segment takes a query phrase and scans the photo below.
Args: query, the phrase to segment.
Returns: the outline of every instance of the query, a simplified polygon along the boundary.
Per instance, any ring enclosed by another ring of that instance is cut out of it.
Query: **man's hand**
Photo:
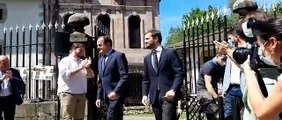
[[[109,99],[112,100],[117,100],[119,97],[119,95],[114,92],[111,92],[108,96]]]
[[[220,96],[220,97],[225,98],[225,95],[224,97],[225,93],[226,92],[222,92]]]
[[[85,68],[91,67],[90,66],[92,62],[90,61],[92,61],[90,57],[88,58],[87,58],[80,63],[80,67]]]
[[[175,97],[175,91],[171,89],[172,90],[170,90],[166,93],[164,97],[168,100],[173,100]]]
[[[214,41],[215,46],[218,52],[223,54],[227,54],[227,50],[230,49],[232,49],[232,47],[225,41],[220,42]]]
[[[88,69],[86,69],[87,74],[86,72],[87,79],[88,78],[93,78],[95,76],[94,71],[90,68]]]
[[[99,99],[97,99],[95,103],[98,108],[102,107],[101,106],[101,100]]]
[[[88,63],[84,66],[87,68],[89,68],[92,63],[92,61],[91,57],[88,57],[87,62]]]
[[[7,77],[4,77],[9,79],[9,80],[13,79],[13,75],[11,70],[6,70],[5,75]]]
[[[150,104],[150,102],[147,96],[143,96],[142,99],[142,104],[146,106],[149,106]]]

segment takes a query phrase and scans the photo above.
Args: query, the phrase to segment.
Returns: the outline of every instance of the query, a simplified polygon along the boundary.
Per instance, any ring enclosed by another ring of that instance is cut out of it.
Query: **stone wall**
[[[47,101],[49,102],[33,103],[25,102],[21,105],[19,106],[17,106],[16,111],[15,120],[56,120],[56,118],[58,114],[57,112],[58,110],[57,102],[55,101]]]

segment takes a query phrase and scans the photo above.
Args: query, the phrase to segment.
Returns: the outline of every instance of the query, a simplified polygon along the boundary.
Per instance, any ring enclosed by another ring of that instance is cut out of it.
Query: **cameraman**
[[[250,66],[250,57],[249,56],[242,66],[245,74],[246,75],[246,79],[248,94],[249,92],[248,97],[255,113],[257,118],[261,120],[265,120],[278,119],[278,116],[281,111],[282,113],[282,75],[281,75],[277,78],[278,80],[272,93],[267,97],[264,96],[259,86],[257,74]],[[282,19],[271,19],[265,22],[259,21],[255,21],[253,28],[254,33],[257,35],[259,48],[262,54],[261,59],[267,63],[267,64],[272,65],[279,67],[281,67],[282,61],[282,51],[281,53],[282,47]]]

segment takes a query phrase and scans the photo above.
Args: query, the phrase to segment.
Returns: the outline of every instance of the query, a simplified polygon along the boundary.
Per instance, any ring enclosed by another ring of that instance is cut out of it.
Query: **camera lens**
[[[242,64],[246,61],[248,56],[251,52],[251,50],[247,48],[237,48],[233,53],[233,57],[236,62],[240,64]]]

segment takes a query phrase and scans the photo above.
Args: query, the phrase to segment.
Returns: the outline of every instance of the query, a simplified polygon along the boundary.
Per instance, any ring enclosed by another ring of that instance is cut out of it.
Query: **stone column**
[[[140,36],[141,40],[141,42],[140,40],[141,44],[141,48],[145,48],[144,33],[145,35],[144,26],[144,21],[140,16],[140,21],[141,19],[140,24],[140,30],[141,38]]]
[[[115,19],[111,18],[110,23],[110,36],[113,42],[113,46],[111,47],[115,47],[115,42],[116,44],[115,38],[114,34],[115,36],[114,31],[115,33],[114,24],[114,20]]]

